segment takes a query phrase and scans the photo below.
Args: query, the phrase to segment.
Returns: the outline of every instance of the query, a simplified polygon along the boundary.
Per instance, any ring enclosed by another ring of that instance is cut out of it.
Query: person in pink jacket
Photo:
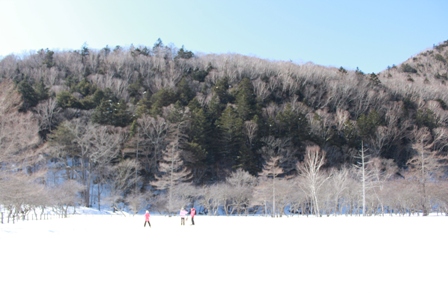
[[[150,214],[148,210],[147,210],[145,214],[145,219],[144,228],[148,222],[149,227],[151,227],[150,220]]]
[[[185,219],[188,213],[183,207],[180,211],[181,223],[181,225],[185,225]]]
[[[194,207],[192,207],[190,211],[191,221],[192,221],[192,225],[195,225],[194,220],[194,216],[196,215],[196,211]]]

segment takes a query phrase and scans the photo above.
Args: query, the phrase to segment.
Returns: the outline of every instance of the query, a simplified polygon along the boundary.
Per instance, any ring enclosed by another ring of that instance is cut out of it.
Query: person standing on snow
[[[192,207],[190,211],[191,221],[192,221],[192,225],[195,225],[194,221],[194,217],[196,213],[196,211],[194,207]]]
[[[150,220],[150,214],[148,210],[146,210],[145,217],[145,219],[144,228],[148,222],[149,227],[151,227]]]
[[[188,213],[183,207],[180,211],[181,223],[181,225],[185,225],[185,217],[186,217]]]

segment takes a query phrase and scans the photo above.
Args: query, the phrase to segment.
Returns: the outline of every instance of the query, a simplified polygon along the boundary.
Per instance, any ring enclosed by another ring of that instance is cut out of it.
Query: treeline
[[[2,186],[19,175],[40,175],[33,181],[40,186],[59,188],[71,180],[78,184],[84,205],[101,207],[102,197],[118,209],[136,202],[171,213],[183,205],[200,204],[205,209],[204,196],[198,197],[185,191],[184,181],[194,187],[212,188],[227,182],[237,172],[242,172],[255,180],[248,185],[254,187],[237,196],[243,201],[235,207],[230,194],[230,203],[214,209],[232,213],[250,213],[263,206],[266,213],[282,214],[275,204],[281,197],[254,205],[262,197],[253,194],[262,185],[261,178],[292,182],[305,177],[306,170],[297,166],[307,162],[309,150],[325,158],[314,174],[314,191],[296,182],[287,205],[293,212],[308,213],[374,213],[403,210],[427,213],[435,209],[443,211],[445,199],[431,194],[427,184],[444,183],[444,159],[447,149],[447,94],[446,81],[448,50],[445,42],[397,67],[393,66],[379,74],[324,67],[312,64],[298,65],[290,62],[270,61],[239,55],[197,55],[185,49],[166,46],[159,39],[152,48],[144,47],[90,49],[85,44],[80,50],[57,52],[46,49],[21,57],[10,55],[0,61],[2,120],[1,137]],[[410,182],[420,187],[418,205],[405,204],[401,209],[384,198],[369,205],[369,197],[373,191],[366,186],[376,180],[394,184]],[[353,196],[331,192],[333,208],[327,208],[317,190],[347,168],[350,178],[360,183],[361,191],[351,188]],[[3,206],[12,212],[25,209],[20,201],[4,195]],[[271,172],[264,176],[268,165],[280,170],[278,176]],[[364,178],[353,167],[361,162]],[[376,179],[366,175],[366,171],[378,172]],[[323,172],[326,178],[320,185],[316,180]],[[175,192],[182,185],[185,192]],[[375,164],[378,169],[372,170],[369,164]],[[359,155],[365,152],[365,160]]]

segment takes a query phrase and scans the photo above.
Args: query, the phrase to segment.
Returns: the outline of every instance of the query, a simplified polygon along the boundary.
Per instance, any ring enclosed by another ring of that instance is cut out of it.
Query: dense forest
[[[160,39],[151,47],[105,48],[96,50],[84,45],[79,50],[55,52],[46,48],[23,56],[8,55],[0,60],[0,191],[0,212],[9,218],[32,213],[37,217],[49,209],[65,214],[69,206],[83,205],[100,209],[105,205],[116,210],[129,209],[136,212],[144,208],[167,214],[175,213],[182,207],[195,205],[202,214],[239,214],[262,213],[274,215],[293,213],[323,215],[357,214],[372,215],[448,212],[446,161],[448,138],[448,41],[438,44],[398,65],[394,65],[377,74],[316,65],[267,60],[235,54],[196,54],[182,47],[166,46]]]

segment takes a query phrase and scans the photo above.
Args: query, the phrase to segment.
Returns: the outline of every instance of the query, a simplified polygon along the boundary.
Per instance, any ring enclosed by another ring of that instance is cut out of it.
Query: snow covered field
[[[256,217],[196,216],[196,226],[181,226],[179,217],[151,216],[152,228],[143,228],[144,216],[76,215],[65,219],[19,222],[15,224],[0,224],[0,298],[9,298],[447,298],[448,241],[447,237],[448,217],[439,216],[421,217],[300,217],[278,218]]]

